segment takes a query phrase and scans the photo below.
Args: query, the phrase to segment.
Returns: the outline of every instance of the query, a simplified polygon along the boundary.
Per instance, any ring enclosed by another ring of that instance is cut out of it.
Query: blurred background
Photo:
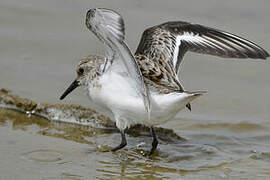
[[[168,21],[187,21],[213,27],[233,33],[256,43],[270,52],[270,32],[269,15],[270,0],[255,1],[251,0],[224,1],[208,0],[199,1],[193,0],[186,1],[182,0],[173,1],[151,0],[146,1],[140,0],[133,1],[121,0],[108,1],[100,0],[0,0],[0,88],[7,88],[16,94],[39,102],[60,103],[59,98],[62,93],[75,78],[75,67],[80,59],[91,54],[104,54],[103,46],[99,41],[85,26],[85,14],[89,8],[102,7],[113,9],[117,11],[123,16],[126,27],[126,42],[134,53],[142,33],[147,28]],[[192,103],[192,112],[185,110],[179,113],[175,120],[162,126],[172,129],[179,134],[203,144],[221,140],[209,138],[215,134],[229,138],[224,143],[228,145],[241,139],[251,146],[243,146],[244,149],[250,147],[247,151],[258,146],[257,150],[266,153],[270,146],[269,135],[270,115],[269,109],[270,105],[270,61],[245,59],[241,60],[233,59],[226,59],[210,56],[191,53],[186,53],[180,76],[180,80],[186,90],[194,91],[199,90],[205,90],[209,92]],[[64,103],[80,104],[87,107],[88,101],[83,89],[78,89],[65,99]],[[174,173],[167,177],[174,180]],[[270,155],[268,154],[265,161],[268,162]],[[244,172],[248,173],[248,168]],[[262,178],[267,178],[267,174]]]
[[[199,2],[194,0],[188,1],[158,1],[154,0],[146,1],[123,1],[65,0],[49,1],[35,0],[0,0],[0,86],[9,89],[22,96],[39,101],[58,103],[60,95],[75,77],[75,67],[80,59],[91,54],[103,54],[103,46],[98,40],[84,25],[86,11],[90,8],[97,7],[104,7],[116,10],[123,16],[126,26],[126,41],[133,52],[135,51],[143,31],[148,27],[168,21],[177,20],[193,22],[225,30],[246,38],[260,45],[270,52],[270,27],[268,21],[270,4],[267,0],[255,1],[222,1],[206,0]],[[185,57],[180,76],[181,81],[187,90],[205,90],[209,92],[193,104],[193,113],[184,113],[184,116],[194,116],[198,113],[208,119],[224,119],[231,118],[243,120],[247,118],[264,120],[269,119],[270,115],[269,109],[270,105],[269,99],[270,85],[270,63],[258,60],[246,60],[224,59],[208,56],[188,53]],[[87,106],[88,101],[82,90],[77,90],[64,101]]]

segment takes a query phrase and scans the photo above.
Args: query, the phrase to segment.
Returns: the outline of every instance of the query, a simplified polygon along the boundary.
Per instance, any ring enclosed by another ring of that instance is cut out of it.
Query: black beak
[[[62,95],[60,98],[60,100],[62,100],[71,92],[76,88],[79,86],[79,82],[76,80],[72,82],[72,83]]]

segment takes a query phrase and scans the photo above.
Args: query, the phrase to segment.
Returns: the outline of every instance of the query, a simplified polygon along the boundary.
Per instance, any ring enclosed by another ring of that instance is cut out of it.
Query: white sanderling
[[[121,144],[112,149],[112,152],[122,148],[127,144],[125,135],[125,131],[133,125],[140,124],[150,127],[151,133],[153,137],[152,148],[149,154],[153,154],[158,145],[158,141],[153,126],[162,124],[175,117],[178,112],[186,107],[191,110],[190,102],[204,93],[203,91],[199,91],[193,92],[184,90],[179,81],[178,75],[184,54],[188,51],[213,55],[226,58],[242,58],[265,59],[270,56],[264,49],[254,43],[240,37],[227,32],[199,25],[181,21],[169,22],[146,29],[143,34],[134,56],[124,41],[125,31],[124,22],[121,16],[116,12],[112,10],[101,8],[97,8],[88,10],[86,17],[86,26],[91,31],[105,44],[107,52],[106,57],[98,56],[90,56],[80,61],[77,67],[77,78],[62,95],[59,99],[63,99],[73,90],[79,86],[83,86],[87,88],[91,104],[97,111],[109,117],[116,122],[116,126],[120,130],[122,138]]]

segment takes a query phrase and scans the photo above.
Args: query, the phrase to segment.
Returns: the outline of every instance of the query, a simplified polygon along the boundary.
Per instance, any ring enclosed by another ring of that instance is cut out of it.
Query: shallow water
[[[1,175],[1,179],[117,179],[177,179],[181,177],[188,179],[268,179],[269,173],[269,136],[257,132],[262,131],[269,131],[269,127],[265,127],[258,125],[245,123],[225,124],[196,124],[184,125],[191,120],[183,119],[178,120],[182,122],[184,134],[189,138],[185,140],[174,136],[169,130],[165,137],[161,130],[156,132],[160,139],[160,144],[158,152],[151,158],[146,155],[150,148],[151,138],[148,133],[140,131],[136,128],[128,133],[128,139],[129,144],[125,149],[115,153],[104,152],[119,142],[119,135],[116,130],[108,129],[94,129],[90,127],[76,124],[53,122],[35,115],[29,115],[17,111],[0,108],[0,136],[2,137],[0,143]],[[231,134],[230,136],[224,136],[220,132]],[[200,133],[195,133],[199,129]],[[214,132],[219,130],[219,134]]]
[[[108,145],[113,146],[119,142],[120,134],[109,132],[93,136],[87,133],[88,129],[75,125],[59,123],[55,124],[41,118],[33,116],[29,117],[22,113],[1,109],[0,134],[0,179],[95,179],[139,179],[207,179],[269,179],[270,171],[269,167],[270,147],[269,135],[270,119],[269,102],[270,82],[270,61],[248,60],[223,60],[215,57],[199,55],[190,53],[186,55],[181,74],[181,81],[187,90],[208,90],[207,94],[203,96],[192,104],[192,112],[184,111],[178,114],[177,118],[162,126],[174,130],[179,136],[184,137],[187,141],[174,141],[162,140],[157,153],[152,159],[143,155],[149,147],[152,138],[146,133],[137,137],[133,134],[128,135],[128,146],[123,150],[116,153],[105,153],[101,151]],[[90,54],[103,54],[103,47],[99,42],[84,26],[85,11],[91,7],[103,7],[112,8],[120,12],[124,17],[127,31],[126,36],[127,42],[132,50],[136,49],[142,31],[147,27],[170,20],[182,20],[195,22],[228,31],[250,39],[270,51],[270,37],[269,12],[270,2],[266,0],[256,1],[249,0],[229,1],[218,1],[206,0],[200,3],[194,0],[188,1],[126,1],[120,0],[108,2],[103,1],[69,0],[50,1],[32,0],[0,0],[0,88],[9,88],[16,94],[40,102],[59,103],[59,97],[64,90],[75,77],[75,66],[79,59]],[[82,90],[77,90],[65,100],[65,102],[87,106],[88,101]]]

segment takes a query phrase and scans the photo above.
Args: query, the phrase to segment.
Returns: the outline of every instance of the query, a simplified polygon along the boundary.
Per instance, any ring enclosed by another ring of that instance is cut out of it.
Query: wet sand
[[[72,124],[53,123],[43,118],[32,116],[10,110],[0,109],[0,179],[140,179],[269,179],[269,152],[270,103],[269,99],[270,85],[270,61],[223,59],[214,57],[187,53],[180,76],[181,81],[187,90],[205,90],[209,92],[192,104],[192,112],[184,111],[179,113],[176,119],[161,126],[172,130],[187,141],[171,141],[163,139],[156,155],[152,159],[144,156],[152,139],[146,131],[142,134],[130,133],[128,137],[128,146],[123,150],[116,153],[102,152],[104,148],[109,148],[119,143],[120,136],[116,131],[103,133],[93,136],[87,128]],[[123,15],[126,26],[126,40],[132,50],[135,50],[142,32],[147,27],[171,20],[180,20],[198,23],[235,33],[259,44],[269,52],[270,48],[269,1],[265,0],[260,1],[240,0],[236,2],[226,1],[218,2],[210,0],[199,2],[194,0],[188,1],[127,1],[119,0],[110,2],[81,0],[75,1],[7,0],[0,0],[0,88],[7,88],[19,96],[39,102],[45,102],[51,104],[59,103],[59,97],[64,90],[75,77],[75,66],[80,59],[91,54],[103,54],[103,45],[85,28],[84,21],[86,10],[92,7],[105,7],[117,10]],[[82,90],[78,89],[66,99],[63,103],[81,105],[88,108],[88,101]]]

